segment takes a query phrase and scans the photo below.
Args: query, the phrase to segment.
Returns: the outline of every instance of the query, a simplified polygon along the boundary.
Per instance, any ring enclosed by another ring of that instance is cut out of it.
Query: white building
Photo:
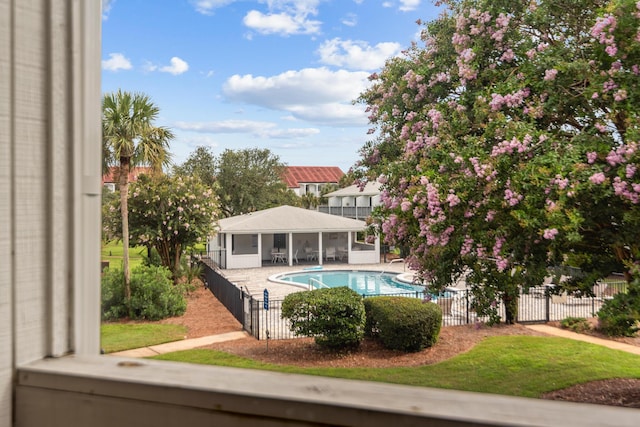
[[[208,241],[208,254],[221,268],[257,268],[266,263],[285,262],[291,264],[309,261],[321,265],[327,261],[344,262],[350,264],[374,264],[380,262],[380,240],[376,237],[373,243],[366,243],[364,236],[366,225],[364,221],[341,217],[290,206],[282,206],[219,220],[218,233]]]
[[[346,217],[364,220],[371,215],[373,208],[380,205],[381,184],[374,182],[369,182],[363,187],[353,185],[328,193],[324,197],[328,200],[327,205],[319,206],[318,211]]]

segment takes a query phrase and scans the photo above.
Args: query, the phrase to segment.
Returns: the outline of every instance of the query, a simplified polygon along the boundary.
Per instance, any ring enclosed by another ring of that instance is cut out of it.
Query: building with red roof
[[[109,172],[102,176],[102,185],[111,191],[115,191],[119,183],[119,168],[114,166],[109,168]],[[134,167],[130,169],[128,181],[133,182],[137,181],[138,177],[143,174],[148,174],[149,176],[152,172],[152,167]]]
[[[283,178],[289,189],[292,190],[299,196],[309,193],[319,196],[323,187],[329,184],[338,184],[344,173],[339,167],[329,166],[287,166]]]

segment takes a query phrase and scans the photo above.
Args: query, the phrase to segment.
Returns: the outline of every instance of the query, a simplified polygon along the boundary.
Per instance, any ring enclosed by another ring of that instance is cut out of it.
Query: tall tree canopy
[[[216,190],[220,201],[223,216],[228,217],[252,212],[286,204],[294,206],[299,205],[299,198],[292,191],[288,189],[282,178],[285,166],[278,157],[266,149],[253,148],[235,151],[227,149],[220,156],[216,178],[217,186]]]
[[[501,298],[507,308],[507,321],[514,320],[518,287],[541,284],[547,266],[572,260],[587,273],[579,285],[587,286],[608,273],[638,259],[640,236],[640,176],[636,173],[638,162],[640,43],[640,4],[630,0],[536,0],[521,2],[506,0],[446,0],[447,12],[425,26],[421,36],[425,46],[412,45],[403,58],[391,58],[381,72],[372,76],[372,86],[359,99],[367,105],[376,138],[362,148],[362,159],[356,171],[365,179],[376,179],[384,184],[383,207],[378,213],[380,226],[388,243],[411,246],[410,262],[434,288],[442,288],[464,273],[476,294],[476,302],[489,312]]]
[[[102,105],[103,151],[103,167],[106,171],[111,166],[118,167],[119,184],[123,246],[123,267],[125,287],[125,297],[128,302],[130,298],[130,278],[128,249],[129,245],[128,214],[128,179],[131,168],[140,165],[151,166],[156,173],[161,173],[162,167],[170,163],[169,142],[174,136],[168,128],[155,126],[154,122],[159,114],[159,108],[155,106],[149,97],[141,93],[132,93],[120,91],[104,94]]]
[[[206,185],[213,189],[216,178],[216,167],[217,161],[212,149],[204,146],[200,146],[180,165],[175,165],[173,168],[174,175],[197,177]]]

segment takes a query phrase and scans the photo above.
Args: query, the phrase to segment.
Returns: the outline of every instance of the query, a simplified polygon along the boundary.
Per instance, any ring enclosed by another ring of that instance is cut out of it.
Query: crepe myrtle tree
[[[219,212],[218,202],[213,190],[203,184],[198,178],[161,176],[155,178],[143,175],[131,187],[129,206],[130,241],[135,245],[142,245],[155,248],[160,256],[162,265],[167,267],[173,274],[174,282],[178,280],[180,275],[180,259],[185,249],[201,242],[213,233]],[[111,238],[120,238],[119,231],[118,215],[109,215],[105,220],[105,228]],[[119,208],[117,199],[108,209],[113,212],[117,212]]]
[[[374,138],[361,149],[362,157],[354,172],[363,181],[376,179],[383,184],[382,203],[374,216],[387,244],[411,247],[409,261],[433,290],[440,290],[464,274],[473,291],[477,310],[497,321],[497,302],[504,302],[507,323],[516,320],[518,289],[541,284],[549,265],[572,261],[585,272],[566,285],[588,292],[594,280],[638,260],[640,177],[636,172],[638,163],[638,103],[640,99],[640,2],[625,0],[544,0],[517,2],[506,0],[444,1],[448,12],[424,26],[421,37],[423,44],[413,44],[403,56],[390,59],[380,73],[371,76],[372,85],[358,99],[367,105]]]

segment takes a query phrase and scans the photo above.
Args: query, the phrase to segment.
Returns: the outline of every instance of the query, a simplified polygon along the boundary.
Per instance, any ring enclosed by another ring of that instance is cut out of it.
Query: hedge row
[[[358,293],[346,287],[326,288],[289,294],[282,303],[282,317],[290,320],[290,330],[298,335],[314,337],[317,344],[324,347],[336,349],[357,347],[365,335],[380,339],[384,347],[404,351],[419,351],[434,344],[437,340],[442,322],[442,310],[437,304],[404,297],[371,297],[363,300]]]

